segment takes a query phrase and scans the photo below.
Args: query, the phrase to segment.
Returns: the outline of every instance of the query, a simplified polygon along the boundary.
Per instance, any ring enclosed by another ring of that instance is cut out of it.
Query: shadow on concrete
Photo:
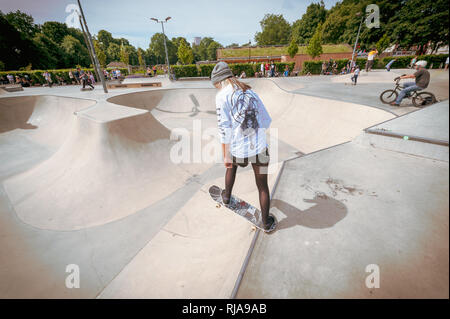
[[[282,200],[276,199],[272,200],[271,207],[275,207],[287,217],[281,220],[280,221],[277,227],[277,231],[299,225],[300,226],[317,229],[332,227],[341,220],[346,217],[348,211],[346,206],[341,202],[335,199],[329,197],[323,193],[319,193],[312,199],[304,199],[304,202],[311,203],[317,204],[305,210],[301,210],[290,204]]]

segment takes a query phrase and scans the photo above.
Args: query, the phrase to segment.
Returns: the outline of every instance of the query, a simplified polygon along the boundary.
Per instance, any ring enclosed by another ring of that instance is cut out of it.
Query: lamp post
[[[356,48],[358,41],[363,20],[364,20],[364,15],[362,15],[358,30],[358,31],[355,43],[353,50],[351,63],[350,67],[352,68],[353,67],[353,63],[355,55]],[[361,12],[357,12],[356,14],[357,16],[361,15]]]
[[[161,23],[163,36],[165,52],[166,59],[166,63],[168,67],[168,74],[170,80],[171,78],[171,71],[168,56],[168,52],[167,48],[166,39],[164,28],[164,23],[168,23],[166,22],[172,18],[170,17],[168,17],[164,20],[159,20],[155,18],[149,18],[152,20],[158,23]]]

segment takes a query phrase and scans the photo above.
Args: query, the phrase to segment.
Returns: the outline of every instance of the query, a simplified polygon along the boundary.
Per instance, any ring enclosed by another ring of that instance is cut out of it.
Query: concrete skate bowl
[[[30,167],[47,158],[56,151],[67,137],[75,120],[73,113],[78,110],[94,105],[96,102],[92,100],[44,95],[42,96],[32,96],[6,97],[0,98],[0,150],[1,158],[4,159],[0,169],[0,178],[2,178],[17,173]]]
[[[202,128],[209,127],[216,127],[217,125],[215,102],[215,94],[217,93],[215,89],[164,89],[160,90],[145,91],[120,95],[108,99],[109,102],[124,106],[142,109],[150,111],[155,118],[165,126],[170,129],[181,128],[185,128],[192,132],[193,124],[193,120],[197,119],[202,121]]]
[[[24,126],[27,118],[31,118],[30,125],[46,122],[36,128],[34,137],[39,144],[43,141],[53,146],[55,151],[44,160],[18,174],[14,174],[3,181],[3,186],[18,217],[24,222],[38,228],[56,230],[76,230],[100,225],[120,219],[140,210],[165,197],[181,186],[190,175],[169,160],[170,148],[173,143],[169,139],[170,132],[156,120],[149,112],[132,108],[125,108],[101,101],[93,105],[95,101],[71,99],[73,106],[69,112],[63,112],[57,102],[61,102],[63,98],[36,97],[29,99],[32,106],[33,99],[46,99],[38,108],[20,106],[23,99],[3,101],[3,114],[16,120],[16,124],[6,121],[2,122],[3,137],[7,143],[12,137],[3,135],[16,131],[15,127]],[[11,161],[20,156],[17,152],[6,158]],[[32,152],[35,147],[29,143],[25,146]],[[17,144],[14,149],[20,148],[22,144]],[[13,110],[18,104],[17,113]]]
[[[216,127],[215,102],[216,91],[212,89],[167,89],[143,91],[116,96],[104,101],[95,102],[82,100],[82,107],[73,98],[73,109],[60,115],[62,110],[54,104],[64,98],[34,97],[48,103],[40,104],[41,115],[31,120],[30,124],[45,122],[32,133],[43,144],[52,144],[54,152],[48,152],[37,161],[19,174],[9,174],[3,185],[15,212],[22,221],[38,228],[58,230],[75,230],[101,225],[121,219],[145,208],[165,198],[185,185],[187,180],[211,167],[211,163],[176,165],[170,159],[170,150],[176,142],[169,139],[172,127],[192,129],[194,119],[199,119],[203,128]],[[278,129],[278,139],[284,151],[283,159],[298,151],[306,153],[351,140],[365,128],[393,117],[392,114],[374,108],[285,92],[271,81],[262,80],[250,82],[266,105],[273,119],[272,127]],[[16,118],[16,126],[25,125],[30,108],[17,112],[11,109],[7,116]],[[32,145],[18,143],[9,147],[17,152],[5,158],[10,161],[20,157],[17,148],[23,145],[32,153],[37,148]],[[12,139],[6,135],[17,130],[7,124],[2,124],[4,133],[0,135],[9,145]],[[49,113],[48,122],[43,120]]]
[[[285,91],[272,81],[264,79],[256,79],[248,82],[258,94],[266,106],[273,120],[271,127],[277,129],[279,141],[293,152],[298,151],[307,153],[348,141],[360,134],[363,129],[380,122],[393,118],[392,114],[378,109],[356,104],[291,93]],[[165,89],[139,92],[120,95],[108,99],[109,102],[151,111],[157,120],[169,128],[183,127],[192,130],[192,119],[202,119],[202,128],[211,127],[216,127],[215,102],[216,89]]]

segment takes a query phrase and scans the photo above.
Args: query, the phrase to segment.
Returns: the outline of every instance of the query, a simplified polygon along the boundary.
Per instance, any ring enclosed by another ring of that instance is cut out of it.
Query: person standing
[[[82,83],[82,88],[85,89],[86,85],[89,85],[93,90],[94,88],[94,86],[90,83],[89,82],[89,77],[87,73],[85,71],[81,70],[80,71],[80,76]]]
[[[88,73],[89,78],[89,82],[93,85],[95,85],[96,81],[95,83],[95,78],[92,72],[90,70]]]
[[[80,84],[80,78],[81,74],[80,73],[81,69],[79,68],[78,67],[74,73],[74,76],[77,84]]]
[[[449,57],[447,57],[445,63],[445,68],[443,69],[448,70],[449,62]]]
[[[270,201],[269,187],[267,181],[267,168],[270,160],[266,138],[266,129],[270,127],[271,119],[263,103],[256,93],[252,91],[250,86],[236,79],[228,66],[225,62],[218,62],[211,73],[211,80],[214,86],[219,90],[216,96],[216,107],[220,140],[222,144],[223,161],[226,168],[225,177],[225,188],[221,195],[224,204],[229,205],[238,166],[246,167],[250,162],[254,172],[256,184],[259,194],[262,222],[262,227],[266,230],[270,230],[275,221],[273,216],[269,215]]]
[[[264,77],[265,76],[265,72],[264,63],[261,63],[260,69],[261,73],[261,76]]]
[[[321,69],[321,75],[325,75],[327,70],[327,65],[325,61],[323,61]]]
[[[412,68],[414,68],[415,64],[417,60],[417,56],[415,56],[411,59],[409,67]]]
[[[360,69],[358,65],[357,65],[355,70],[354,71],[353,76],[351,78],[353,85],[356,85],[357,83],[357,79],[359,75],[360,71]]]
[[[46,81],[49,87],[51,88],[53,83],[52,82],[51,76],[49,72],[47,71],[46,70],[43,74],[44,78]]]
[[[72,85],[73,83],[74,85],[75,78],[74,80],[74,76],[71,70],[68,72],[68,74]]]
[[[287,64],[285,67],[284,73],[284,77],[288,77],[289,75],[289,67]]]
[[[275,75],[275,66],[272,60],[270,68],[271,76],[272,77],[276,76]]]
[[[368,53],[367,64],[366,62],[366,67],[365,71],[367,72],[371,71],[372,67],[374,63],[374,59],[378,52],[375,48]]]
[[[14,76],[10,74],[7,74],[7,78],[10,84],[14,84]]]

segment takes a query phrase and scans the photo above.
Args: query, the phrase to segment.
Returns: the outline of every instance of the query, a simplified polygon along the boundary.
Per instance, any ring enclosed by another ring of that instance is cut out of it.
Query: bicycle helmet
[[[423,60],[419,60],[421,61],[417,61],[415,64],[415,65],[420,66],[424,68],[426,67],[427,63],[427,61]]]

